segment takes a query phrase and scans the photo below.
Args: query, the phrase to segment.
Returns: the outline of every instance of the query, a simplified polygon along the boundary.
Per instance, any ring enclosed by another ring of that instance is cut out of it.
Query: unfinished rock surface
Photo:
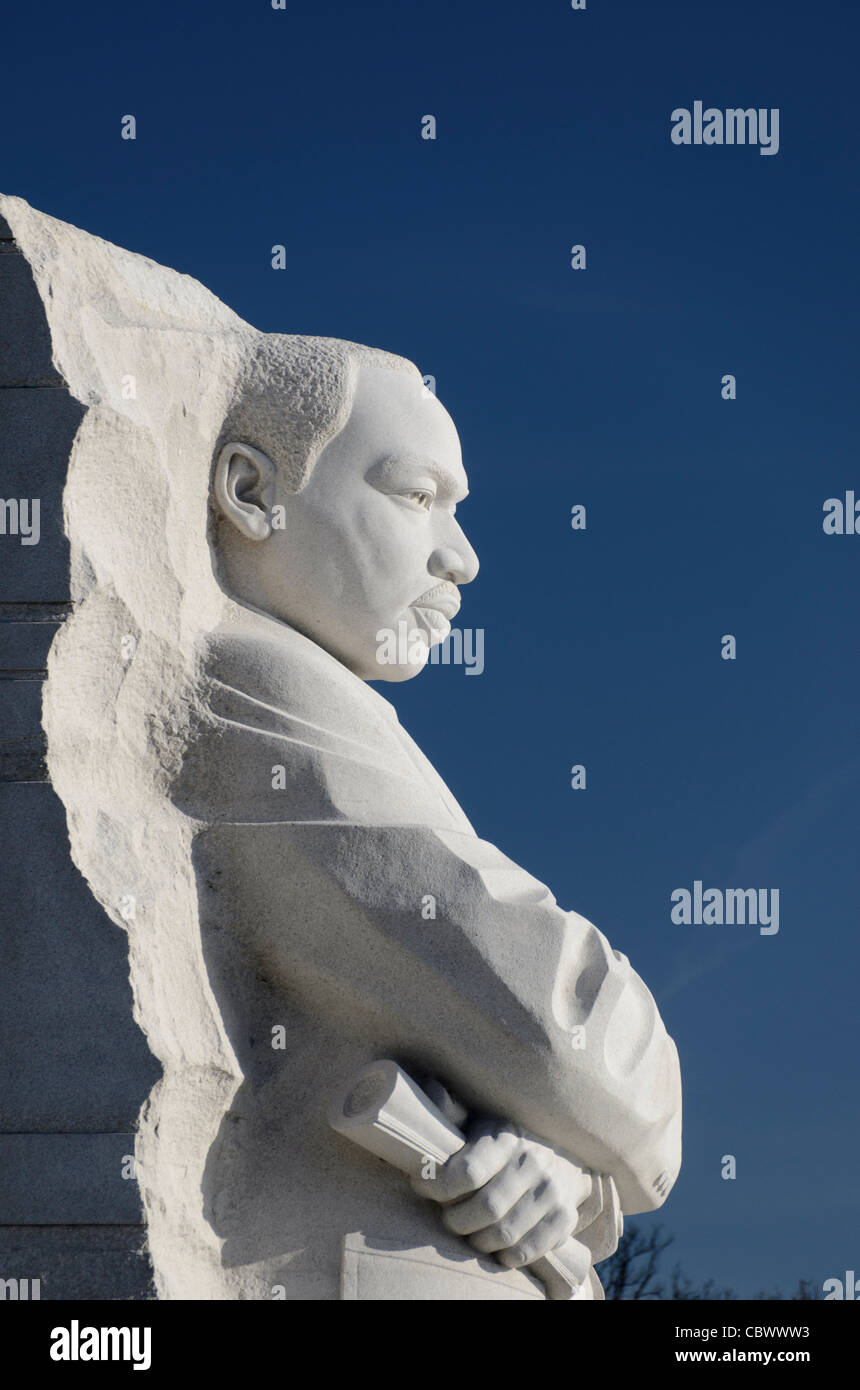
[[[644,983],[591,923],[559,907],[549,890],[476,834],[456,800],[368,679],[410,679],[443,635],[478,564],[452,513],[464,480],[454,426],[408,362],[359,345],[259,334],[193,280],[37,212],[19,199],[0,196],[0,210],[32,270],[50,328],[52,366],[85,410],[72,447],[65,498],[74,610],[52,645],[44,703],[50,777],[66,809],[73,857],[99,902],[127,933],[136,1018],[164,1072],[141,1113],[136,1156],[160,1298],[542,1299],[541,1282],[444,1228],[437,1203],[328,1126],[331,1100],[367,1062],[392,1057],[412,1076],[437,1078],[469,1112],[498,1117],[587,1177],[569,1228],[598,1261],[615,1247],[618,1214],[658,1207],[674,1182],[680,1162],[680,1087],[677,1055]],[[408,653],[380,663],[379,632],[402,633]],[[580,1296],[602,1296],[593,1272]]]

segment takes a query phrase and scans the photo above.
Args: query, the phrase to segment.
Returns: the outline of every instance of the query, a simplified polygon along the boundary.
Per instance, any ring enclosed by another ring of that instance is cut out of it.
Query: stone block
[[[0,1133],[0,1225],[109,1225],[141,1223],[142,1211],[139,1191],[129,1159],[134,1153],[134,1135],[126,1133]],[[123,1178],[124,1169],[132,1175]]]
[[[47,746],[44,732],[40,730],[32,734],[0,739],[0,783],[29,783],[50,781],[46,763]]]
[[[0,623],[0,680],[11,671],[33,673],[45,670],[50,647],[59,625],[46,623]]]
[[[0,1017],[0,1052],[5,1062],[0,1126],[6,1131],[93,1130],[133,1130],[140,1106],[161,1072],[133,1018],[125,933],[108,919],[71,860],[64,808],[49,785],[0,785],[0,817],[4,846],[4,891],[0,905],[0,977],[4,982],[4,1004]]]
[[[117,1226],[0,1226],[0,1278],[27,1281],[26,1293],[31,1297],[33,1280],[39,1280],[39,1300],[110,1300],[137,1301],[154,1299],[151,1265],[145,1249],[143,1230],[138,1224]]]
[[[42,682],[38,680],[16,680],[0,680],[0,740],[4,741],[30,737],[41,732]]]
[[[0,255],[0,386],[45,385],[62,385],[62,379],[53,364],[50,334],[41,301],[28,263],[21,254]]]
[[[4,600],[56,600],[69,598],[69,549],[63,526],[62,500],[70,450],[84,410],[65,389],[44,388],[40,389],[0,389],[0,533],[0,597]],[[38,522],[35,504],[38,500]]]

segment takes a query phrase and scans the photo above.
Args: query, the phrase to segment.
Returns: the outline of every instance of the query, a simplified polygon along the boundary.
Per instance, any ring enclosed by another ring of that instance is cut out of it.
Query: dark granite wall
[[[0,1280],[38,1280],[41,1299],[137,1299],[153,1297],[137,1183],[129,1173],[137,1113],[160,1071],[133,1019],[125,934],[108,919],[71,861],[64,809],[50,785],[45,768],[41,700],[48,650],[60,624],[71,611],[67,545],[62,524],[62,496],[71,446],[83,412],[51,364],[50,333],[30,269],[0,217],[0,838]],[[39,499],[39,543],[23,544],[32,521],[32,500]],[[0,1296],[14,1297],[15,1285],[0,1284]]]

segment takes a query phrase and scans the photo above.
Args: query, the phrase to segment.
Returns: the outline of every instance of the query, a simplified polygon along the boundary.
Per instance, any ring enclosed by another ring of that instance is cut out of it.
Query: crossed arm
[[[501,1118],[469,1133],[467,1147],[421,1193],[442,1204],[444,1223],[485,1253],[500,1252],[501,1263],[524,1264],[576,1232],[585,1235],[603,1211],[646,1211],[660,1205],[675,1179],[680,1159],[680,1090],[677,1053],[641,980],[588,921],[560,909],[548,891],[489,844],[472,836],[420,826],[370,826],[329,822],[213,826],[197,845],[204,859],[229,869],[221,879],[238,893],[236,905],[222,904],[226,919],[248,931],[265,972],[370,1056],[394,1056],[413,1074],[436,1074],[450,1084],[472,1112]],[[429,921],[420,915],[422,896],[436,894],[437,915]],[[574,1023],[588,1035],[585,1049],[571,1045]]]

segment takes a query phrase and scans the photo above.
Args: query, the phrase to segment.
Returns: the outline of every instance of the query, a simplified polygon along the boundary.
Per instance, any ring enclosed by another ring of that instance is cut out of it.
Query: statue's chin
[[[422,672],[429,661],[430,646],[413,643],[407,655],[399,653],[397,657],[381,658],[375,652],[362,658],[355,655],[340,652],[330,645],[325,648],[355,675],[366,682],[393,682],[398,683],[410,680]]]
[[[408,681],[421,673],[427,664],[426,660],[419,665],[397,666],[378,666],[374,675],[365,678],[376,681],[397,682]]]
[[[422,671],[427,664],[432,646],[436,644],[435,636],[426,632],[413,622],[401,617],[395,626],[381,627],[375,633],[374,646],[363,653],[360,661],[350,665],[353,670],[366,681],[402,682],[411,679]]]
[[[429,659],[431,646],[424,642],[412,641],[409,646],[408,651],[401,648],[394,657],[390,652],[387,658],[374,654],[373,660],[369,663],[363,678],[370,681],[401,682],[411,680],[425,669]]]
[[[414,611],[408,610],[387,625],[375,627],[372,617],[357,615],[352,632],[316,621],[298,621],[294,616],[280,612],[270,612],[270,616],[294,628],[331,655],[355,675],[364,681],[404,682],[421,673],[427,664],[433,647],[442,644],[450,632],[450,623],[444,619],[431,625],[423,618],[416,618]]]

